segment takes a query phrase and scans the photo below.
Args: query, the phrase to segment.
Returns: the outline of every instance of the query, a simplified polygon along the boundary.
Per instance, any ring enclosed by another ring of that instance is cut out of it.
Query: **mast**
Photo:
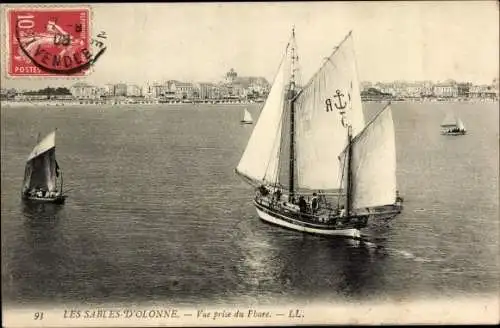
[[[296,58],[295,49],[295,29],[293,26],[292,30],[291,49],[291,73],[288,97],[290,112],[290,133],[289,172],[289,195],[290,199],[294,197],[295,189],[294,180],[295,182],[295,124],[294,105],[293,101],[295,97],[295,62]]]
[[[347,165],[347,170],[346,197],[346,205],[345,210],[346,216],[350,216],[351,208],[351,196],[352,178],[351,169],[352,139],[352,128],[349,124],[347,128],[348,132],[348,149],[347,154],[348,158]]]
[[[351,191],[352,189],[352,139],[353,141],[352,132],[352,124],[348,120],[346,116],[345,105],[344,107],[338,108],[341,119],[342,126],[347,129],[347,140],[346,153],[345,155],[347,160],[346,177],[345,192],[346,196],[345,209],[345,216],[350,216],[352,199]],[[341,192],[338,199],[340,203]]]

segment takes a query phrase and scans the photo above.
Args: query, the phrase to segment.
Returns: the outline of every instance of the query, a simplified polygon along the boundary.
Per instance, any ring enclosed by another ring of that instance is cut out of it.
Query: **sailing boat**
[[[292,36],[287,46],[267,99],[240,161],[235,172],[257,188],[253,203],[259,216],[263,221],[293,230],[314,234],[355,238],[361,238],[360,229],[366,227],[370,216],[370,209],[394,204],[396,196],[396,160],[394,126],[390,104],[384,107],[369,123],[365,124],[360,94],[351,31],[343,40],[304,87],[297,91],[295,80],[297,61],[295,34],[292,30]]]
[[[441,134],[444,135],[465,135],[467,132],[465,127],[464,124],[460,118],[450,112],[448,112],[448,113],[443,121],[441,125]]]
[[[253,124],[253,119],[250,112],[249,112],[247,108],[245,108],[244,111],[244,116],[242,120],[239,122],[242,124]]]
[[[62,173],[56,160],[55,149],[55,137],[56,131],[53,131],[34,147],[27,160],[25,168],[25,173],[22,190],[22,199],[26,201],[32,201],[41,202],[62,204],[67,196],[63,195],[63,182]],[[57,187],[57,177],[60,181],[60,188]]]

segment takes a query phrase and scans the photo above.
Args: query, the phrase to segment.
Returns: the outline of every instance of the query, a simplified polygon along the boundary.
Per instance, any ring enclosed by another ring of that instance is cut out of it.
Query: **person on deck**
[[[313,197],[311,201],[311,204],[312,214],[315,214],[317,211],[319,207],[319,201],[316,193],[313,193]]]
[[[404,198],[400,197],[399,192],[397,189],[396,194],[396,205],[400,205],[403,201],[403,199]]]
[[[279,202],[281,198],[281,190],[279,189],[277,189],[274,194],[275,194],[276,201]]]
[[[340,217],[344,217],[345,215],[345,210],[344,206],[341,206],[340,209]]]
[[[304,196],[300,196],[299,198],[299,202],[298,205],[300,209],[300,212],[305,213],[307,208],[307,204],[305,200]]]
[[[262,184],[259,188],[259,190],[262,196],[264,196],[264,197],[268,195],[269,193],[269,192],[265,186],[263,185]]]

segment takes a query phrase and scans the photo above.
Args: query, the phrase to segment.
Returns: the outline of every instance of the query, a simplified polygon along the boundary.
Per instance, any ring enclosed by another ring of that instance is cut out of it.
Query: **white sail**
[[[350,190],[351,208],[355,209],[386,205],[394,203],[396,192],[396,153],[394,125],[390,106],[388,105],[366,126],[364,130],[353,139],[351,145],[351,188]],[[340,157],[340,162],[345,169],[344,160],[346,159],[345,150]]]
[[[352,36],[350,32],[302,91],[295,102],[296,130],[296,151],[298,186],[302,188],[315,189],[340,189],[341,181],[338,173],[340,169],[338,155],[344,148],[347,141],[346,130],[342,125],[338,107],[346,111],[346,117],[352,126],[354,136],[364,128],[364,118],[359,88]],[[327,108],[326,102],[328,98],[331,105]]]
[[[455,116],[452,112],[448,112],[445,117],[442,123],[441,122],[441,127],[456,127],[457,125],[457,120]]]
[[[253,120],[250,112],[249,112],[245,107],[244,112],[243,122],[253,122]]]
[[[290,70],[287,52],[280,63],[279,69],[261,113],[252,133],[242,157],[236,169],[238,173],[251,179],[258,181],[264,181],[273,183],[277,181],[281,138],[282,120],[283,113],[286,102],[286,93],[290,76]]]
[[[466,129],[464,124],[460,118],[458,118],[457,121],[457,128],[462,131],[465,131]]]
[[[30,154],[27,160],[28,161],[51,149],[55,147],[55,131],[49,134],[40,142],[36,145]]]

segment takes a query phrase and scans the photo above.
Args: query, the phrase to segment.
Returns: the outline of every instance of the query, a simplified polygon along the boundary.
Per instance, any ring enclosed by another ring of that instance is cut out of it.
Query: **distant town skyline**
[[[0,88],[3,98],[14,98],[18,96],[36,96],[65,95],[71,94],[78,99],[98,99],[110,97],[142,97],[168,100],[179,99],[220,99],[249,98],[256,99],[266,97],[270,87],[269,82],[263,78],[247,77],[238,77],[236,71],[232,70],[226,74],[226,79],[218,83],[193,83],[171,80],[160,83],[141,85],[127,83],[109,84],[98,86],[78,81],[68,88],[64,87],[55,88],[50,86],[36,90],[32,90],[9,88]],[[428,97],[487,97],[493,99],[498,99],[499,91],[499,79],[495,78],[490,84],[483,84],[477,85],[470,82],[462,82],[451,80],[434,83],[430,81],[392,81],[387,83],[364,81],[360,82],[361,97],[379,96]]]
[[[251,3],[127,4],[93,4],[93,32],[104,31],[108,34],[107,52],[98,60],[89,77],[82,79],[7,79],[4,66],[1,75],[2,88],[34,89],[49,86],[70,86],[78,81],[98,85],[121,82],[141,85],[169,80],[192,82],[215,82],[223,80],[225,73],[233,68],[242,76],[262,76],[272,81],[293,25],[295,29],[303,81],[307,81],[344,35],[352,29],[356,51],[359,80],[372,82],[407,81],[444,81],[448,79],[479,84],[488,84],[498,77],[499,63],[499,33],[498,4],[494,1],[470,1],[416,2],[322,2]],[[119,24],[109,17],[122,17]],[[2,34],[6,29],[2,23]]]
[[[1,86],[2,90],[14,89],[18,91],[24,90],[27,91],[34,91],[49,88],[56,88],[60,87],[69,88],[80,85],[85,85],[89,86],[102,87],[117,85],[127,85],[141,88],[158,86],[161,85],[166,85],[173,82],[178,82],[196,85],[209,84],[218,85],[233,84],[224,80],[211,82],[197,81],[182,81],[178,79],[173,79],[155,82],[147,82],[143,84],[127,81],[113,82],[109,82],[101,84],[89,83],[85,80],[78,80],[73,80],[67,81],[55,80],[53,84],[49,81],[39,81],[35,87],[29,88],[24,85],[20,87],[8,86]],[[412,80],[375,81],[359,81],[360,89],[366,89],[372,87],[392,85],[414,85],[427,84],[431,86],[437,85],[460,84],[467,84],[479,86],[489,86],[498,85],[499,77],[494,77],[491,82],[483,83],[473,83],[469,81],[464,81],[451,79],[439,80],[441,81],[423,80],[418,81]],[[266,82],[271,86],[270,82],[266,78]]]

